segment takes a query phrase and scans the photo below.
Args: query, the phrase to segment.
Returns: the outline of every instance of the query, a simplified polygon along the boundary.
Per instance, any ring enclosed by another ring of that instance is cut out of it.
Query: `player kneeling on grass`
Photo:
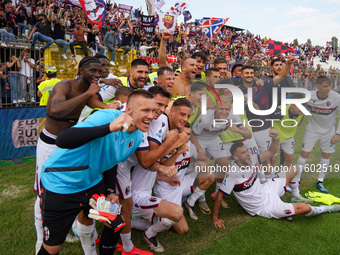
[[[114,167],[119,161],[124,161],[137,149],[143,138],[142,132],[146,132],[153,118],[155,106],[152,94],[142,89],[134,92],[129,96],[125,113],[109,109],[96,112],[90,116],[83,122],[79,123],[73,127],[65,130],[57,137],[57,144],[58,148],[43,165],[41,180],[42,186],[41,205],[44,233],[44,243],[40,250],[38,255],[53,254],[58,254],[67,234],[71,228],[74,220],[80,211],[84,211],[87,216],[90,208],[89,201],[92,195],[106,193],[109,200],[113,203],[117,202],[118,198],[114,193]],[[100,218],[110,223],[104,227],[99,246],[100,254],[113,254],[119,235],[120,230],[124,224],[120,215],[109,215],[110,210],[101,210],[97,203],[98,211],[94,213],[109,219]]]
[[[217,228],[225,228],[224,221],[218,218],[222,198],[224,194],[229,195],[233,192],[237,200],[244,210],[245,210],[252,216],[259,216],[267,218],[273,218],[278,219],[290,217],[296,215],[304,214],[309,217],[328,212],[340,212],[340,205],[314,207],[303,203],[285,203],[280,198],[285,192],[285,186],[296,176],[297,172],[296,167],[291,167],[286,173],[282,172],[269,179],[265,183],[261,184],[258,177],[258,165],[267,160],[277,151],[279,143],[278,138],[278,132],[274,129],[270,129],[269,135],[273,139],[269,149],[261,153],[258,158],[258,162],[252,162],[248,150],[241,141],[234,143],[230,150],[234,159],[230,172],[228,172],[219,190],[214,203],[213,222]],[[298,189],[298,182],[291,186],[292,190]]]

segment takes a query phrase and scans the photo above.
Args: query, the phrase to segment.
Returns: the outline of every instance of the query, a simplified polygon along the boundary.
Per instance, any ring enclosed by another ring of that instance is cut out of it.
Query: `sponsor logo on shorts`
[[[130,186],[127,186],[125,192],[127,196],[130,192]]]
[[[131,140],[128,145],[128,149],[130,149],[133,145],[133,140]]]
[[[293,212],[290,210],[284,210],[284,213],[287,215],[291,214]]]
[[[151,202],[156,202],[157,200],[157,198],[156,197],[152,197],[148,200]]]
[[[50,235],[50,233],[48,227],[45,226],[43,230],[44,230],[44,240],[47,241],[49,239]]]

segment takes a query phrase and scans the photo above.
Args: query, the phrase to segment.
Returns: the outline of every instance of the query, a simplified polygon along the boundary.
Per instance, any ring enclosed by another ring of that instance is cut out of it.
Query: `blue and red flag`
[[[219,18],[204,18],[200,20],[196,19],[196,21],[202,29],[202,32],[206,34],[206,35],[210,37],[215,38],[229,18],[225,19]]]
[[[92,26],[94,23],[98,24],[99,29],[103,24],[105,20],[106,16],[106,4],[104,0],[86,0],[88,1],[82,0],[65,0],[65,3],[71,4],[82,8],[91,24]]]
[[[294,52],[296,52],[292,48],[287,46],[282,43],[275,41],[271,39],[269,39],[268,42],[269,43],[268,50],[268,54],[275,54],[286,53],[287,51]]]
[[[192,17],[191,13],[187,10],[186,9],[183,13],[184,18],[184,22],[186,22],[190,20],[191,18],[192,20]]]

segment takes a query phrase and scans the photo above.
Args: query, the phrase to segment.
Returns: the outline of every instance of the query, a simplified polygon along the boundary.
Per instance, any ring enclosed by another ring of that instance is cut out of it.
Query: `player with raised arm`
[[[278,137],[278,133],[275,129],[271,129],[269,135],[273,139],[269,149],[261,153],[256,162],[252,162],[248,150],[242,142],[235,142],[231,148],[231,153],[234,159],[231,171],[227,173],[222,185],[219,190],[214,203],[213,222],[216,227],[225,228],[224,221],[219,218],[219,210],[223,195],[230,195],[232,191],[237,200],[244,210],[252,216],[259,216],[267,218],[276,218],[274,219],[288,218],[297,215],[303,214],[310,217],[327,212],[340,212],[340,205],[314,207],[304,203],[285,203],[280,198],[285,192],[285,186],[295,177],[298,172],[295,167],[291,167],[286,173],[282,172],[269,179],[262,185],[259,180],[258,173],[261,162],[267,160],[277,151],[279,143]],[[295,181],[295,184],[291,186],[293,190],[298,189],[298,185]]]

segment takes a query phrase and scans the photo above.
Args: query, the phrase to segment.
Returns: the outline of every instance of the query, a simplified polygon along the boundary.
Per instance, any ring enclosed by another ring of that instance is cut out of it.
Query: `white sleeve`
[[[110,100],[114,98],[115,98],[116,87],[112,86],[107,85],[107,86],[102,87],[100,92],[97,93],[97,94],[99,98],[99,100],[104,101]]]
[[[222,193],[226,195],[230,195],[233,190],[233,189],[235,185],[236,180],[235,176],[233,177],[232,178],[232,173],[229,173],[227,172],[222,184],[219,189]]]

